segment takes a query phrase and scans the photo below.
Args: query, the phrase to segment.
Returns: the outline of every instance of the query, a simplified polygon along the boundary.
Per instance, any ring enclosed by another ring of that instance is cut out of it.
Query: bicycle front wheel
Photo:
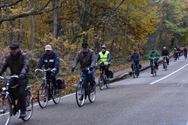
[[[89,101],[92,103],[93,103],[96,97],[96,87],[94,87],[94,88],[90,90],[90,92],[88,96]]]
[[[76,101],[78,106],[81,107],[84,105],[85,99],[85,94],[84,89],[81,83],[78,83],[77,87],[76,88]]]
[[[32,117],[33,111],[33,100],[31,92],[28,90],[26,91],[26,95],[27,95],[25,99],[26,99],[26,117],[22,118],[23,121],[27,121]]]
[[[106,78],[105,82],[106,88],[110,88],[110,84],[108,80]]]
[[[60,103],[61,97],[61,90],[57,88],[53,87],[52,92],[52,99],[55,104],[56,104]]]
[[[0,124],[4,125],[8,125],[10,121],[12,113],[12,110],[10,102],[8,98],[9,97],[4,97],[2,94],[0,97]]]
[[[103,78],[104,77],[100,76],[98,81],[99,89],[102,90],[103,90],[104,82]]]
[[[49,95],[48,91],[48,87],[47,87],[43,84],[42,84],[39,89],[38,91],[37,100],[39,104],[39,105],[41,108],[45,108],[47,106],[48,102],[48,97],[49,99],[48,95]]]

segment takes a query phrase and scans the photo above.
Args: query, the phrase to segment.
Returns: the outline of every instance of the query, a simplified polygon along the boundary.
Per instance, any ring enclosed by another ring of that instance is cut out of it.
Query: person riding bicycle
[[[42,68],[44,65],[44,69],[50,69],[51,71],[52,72],[47,72],[46,77],[49,80],[51,80],[54,87],[57,88],[56,81],[56,77],[59,72],[60,60],[60,59],[57,53],[53,50],[52,46],[48,44],[48,45],[45,46],[45,51],[40,58],[39,63],[38,61],[37,69],[35,69],[35,72],[39,72],[37,70]],[[50,100],[50,97],[49,98]]]
[[[140,55],[137,51],[136,49],[135,49],[131,56],[132,66],[131,64],[132,71],[133,69],[133,65],[134,63],[139,74],[139,67]]]
[[[17,106],[19,107],[14,107],[14,113],[16,113],[19,108],[21,112],[20,114],[20,118],[24,118],[26,115],[26,109],[25,94],[26,96],[25,90],[27,86],[28,82],[28,73],[29,69],[28,64],[29,66],[29,61],[26,55],[20,48],[18,43],[15,42],[9,46],[10,52],[10,53],[6,58],[4,63],[0,71],[0,75],[2,75],[6,70],[8,68],[10,69],[11,75],[18,75],[19,77],[18,79],[16,78],[11,79],[10,84],[10,91],[9,89],[10,94],[13,99],[13,101],[15,101],[15,98],[19,99],[18,100]],[[18,85],[16,88],[16,89],[11,88],[11,87],[15,86]],[[16,102],[12,102],[14,103]]]
[[[175,47],[173,52],[174,60],[175,62],[178,58],[178,51],[176,47]]]
[[[158,61],[160,57],[160,55],[158,51],[154,49],[153,48],[149,55],[150,65],[152,65],[152,59],[154,59],[154,63],[157,70],[158,68]],[[151,73],[152,73],[152,72],[151,71]]]
[[[183,52],[185,59],[187,59],[187,49],[188,48],[184,47]]]
[[[161,54],[162,58],[164,56],[168,57],[166,58],[167,64],[168,66],[169,64],[169,52],[166,47],[167,46],[164,46],[162,51]]]
[[[89,49],[87,41],[84,41],[82,44],[82,48],[77,54],[74,60],[72,68],[72,71],[73,73],[78,63],[80,63],[80,66],[81,70],[86,69],[84,68],[89,68],[90,71],[89,78],[92,89],[94,89],[96,85],[95,78],[94,79],[94,74],[95,68],[94,70],[96,63],[96,57],[95,52],[91,49]]]
[[[97,63],[99,60],[100,65],[100,69],[101,71],[104,65],[105,67],[105,73],[108,78],[109,76],[108,71],[109,73],[110,62],[112,58],[111,53],[105,49],[107,48],[105,44],[101,46],[101,50],[98,55],[97,59]],[[106,64],[108,65],[105,65]]]

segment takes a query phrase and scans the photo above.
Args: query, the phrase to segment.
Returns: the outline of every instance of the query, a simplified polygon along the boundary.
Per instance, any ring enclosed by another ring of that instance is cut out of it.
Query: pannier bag
[[[113,78],[113,72],[109,70],[108,73],[108,78]]]
[[[59,89],[64,89],[65,87],[65,85],[64,80],[58,79],[56,81],[58,88]]]

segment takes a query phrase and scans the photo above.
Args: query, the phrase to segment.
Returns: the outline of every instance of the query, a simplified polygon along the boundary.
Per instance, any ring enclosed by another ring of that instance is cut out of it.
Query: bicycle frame
[[[82,83],[82,87],[83,86],[86,93],[85,92],[86,96],[90,93],[88,92],[89,82],[90,84],[89,79],[89,68],[85,68],[87,69],[83,69],[82,72],[81,76],[80,83]]]
[[[13,78],[19,78],[18,75],[11,75],[13,76],[8,76],[4,77],[0,76],[0,79],[3,80],[5,85],[4,86],[3,88],[2,86],[2,92],[1,92],[4,97],[5,98],[9,98],[10,104],[16,106],[17,106],[17,105],[13,103],[12,98],[8,95],[10,95],[9,91],[10,85],[10,80]]]
[[[151,60],[151,69],[153,76],[156,76],[156,68],[155,64],[156,58],[149,59]]]
[[[105,72],[108,66],[109,65],[107,65],[103,64],[105,65],[100,65],[100,76],[103,76],[104,78],[107,77]]]
[[[167,60],[168,56],[163,56],[163,67],[166,71],[167,67]]]

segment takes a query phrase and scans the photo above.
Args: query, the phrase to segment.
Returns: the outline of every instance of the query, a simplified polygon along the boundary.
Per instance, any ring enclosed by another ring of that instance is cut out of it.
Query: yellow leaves
[[[67,40],[63,42],[64,49],[70,49],[68,50],[72,49],[72,50],[77,48],[77,45],[75,44],[70,44],[68,40]]]
[[[80,36],[82,36],[90,34],[94,32],[94,28],[90,28],[89,30],[81,32],[79,35]]]
[[[12,13],[10,14],[13,15],[19,14],[25,12],[29,12],[30,10],[26,7],[20,7],[18,8],[11,8],[8,10]]]

